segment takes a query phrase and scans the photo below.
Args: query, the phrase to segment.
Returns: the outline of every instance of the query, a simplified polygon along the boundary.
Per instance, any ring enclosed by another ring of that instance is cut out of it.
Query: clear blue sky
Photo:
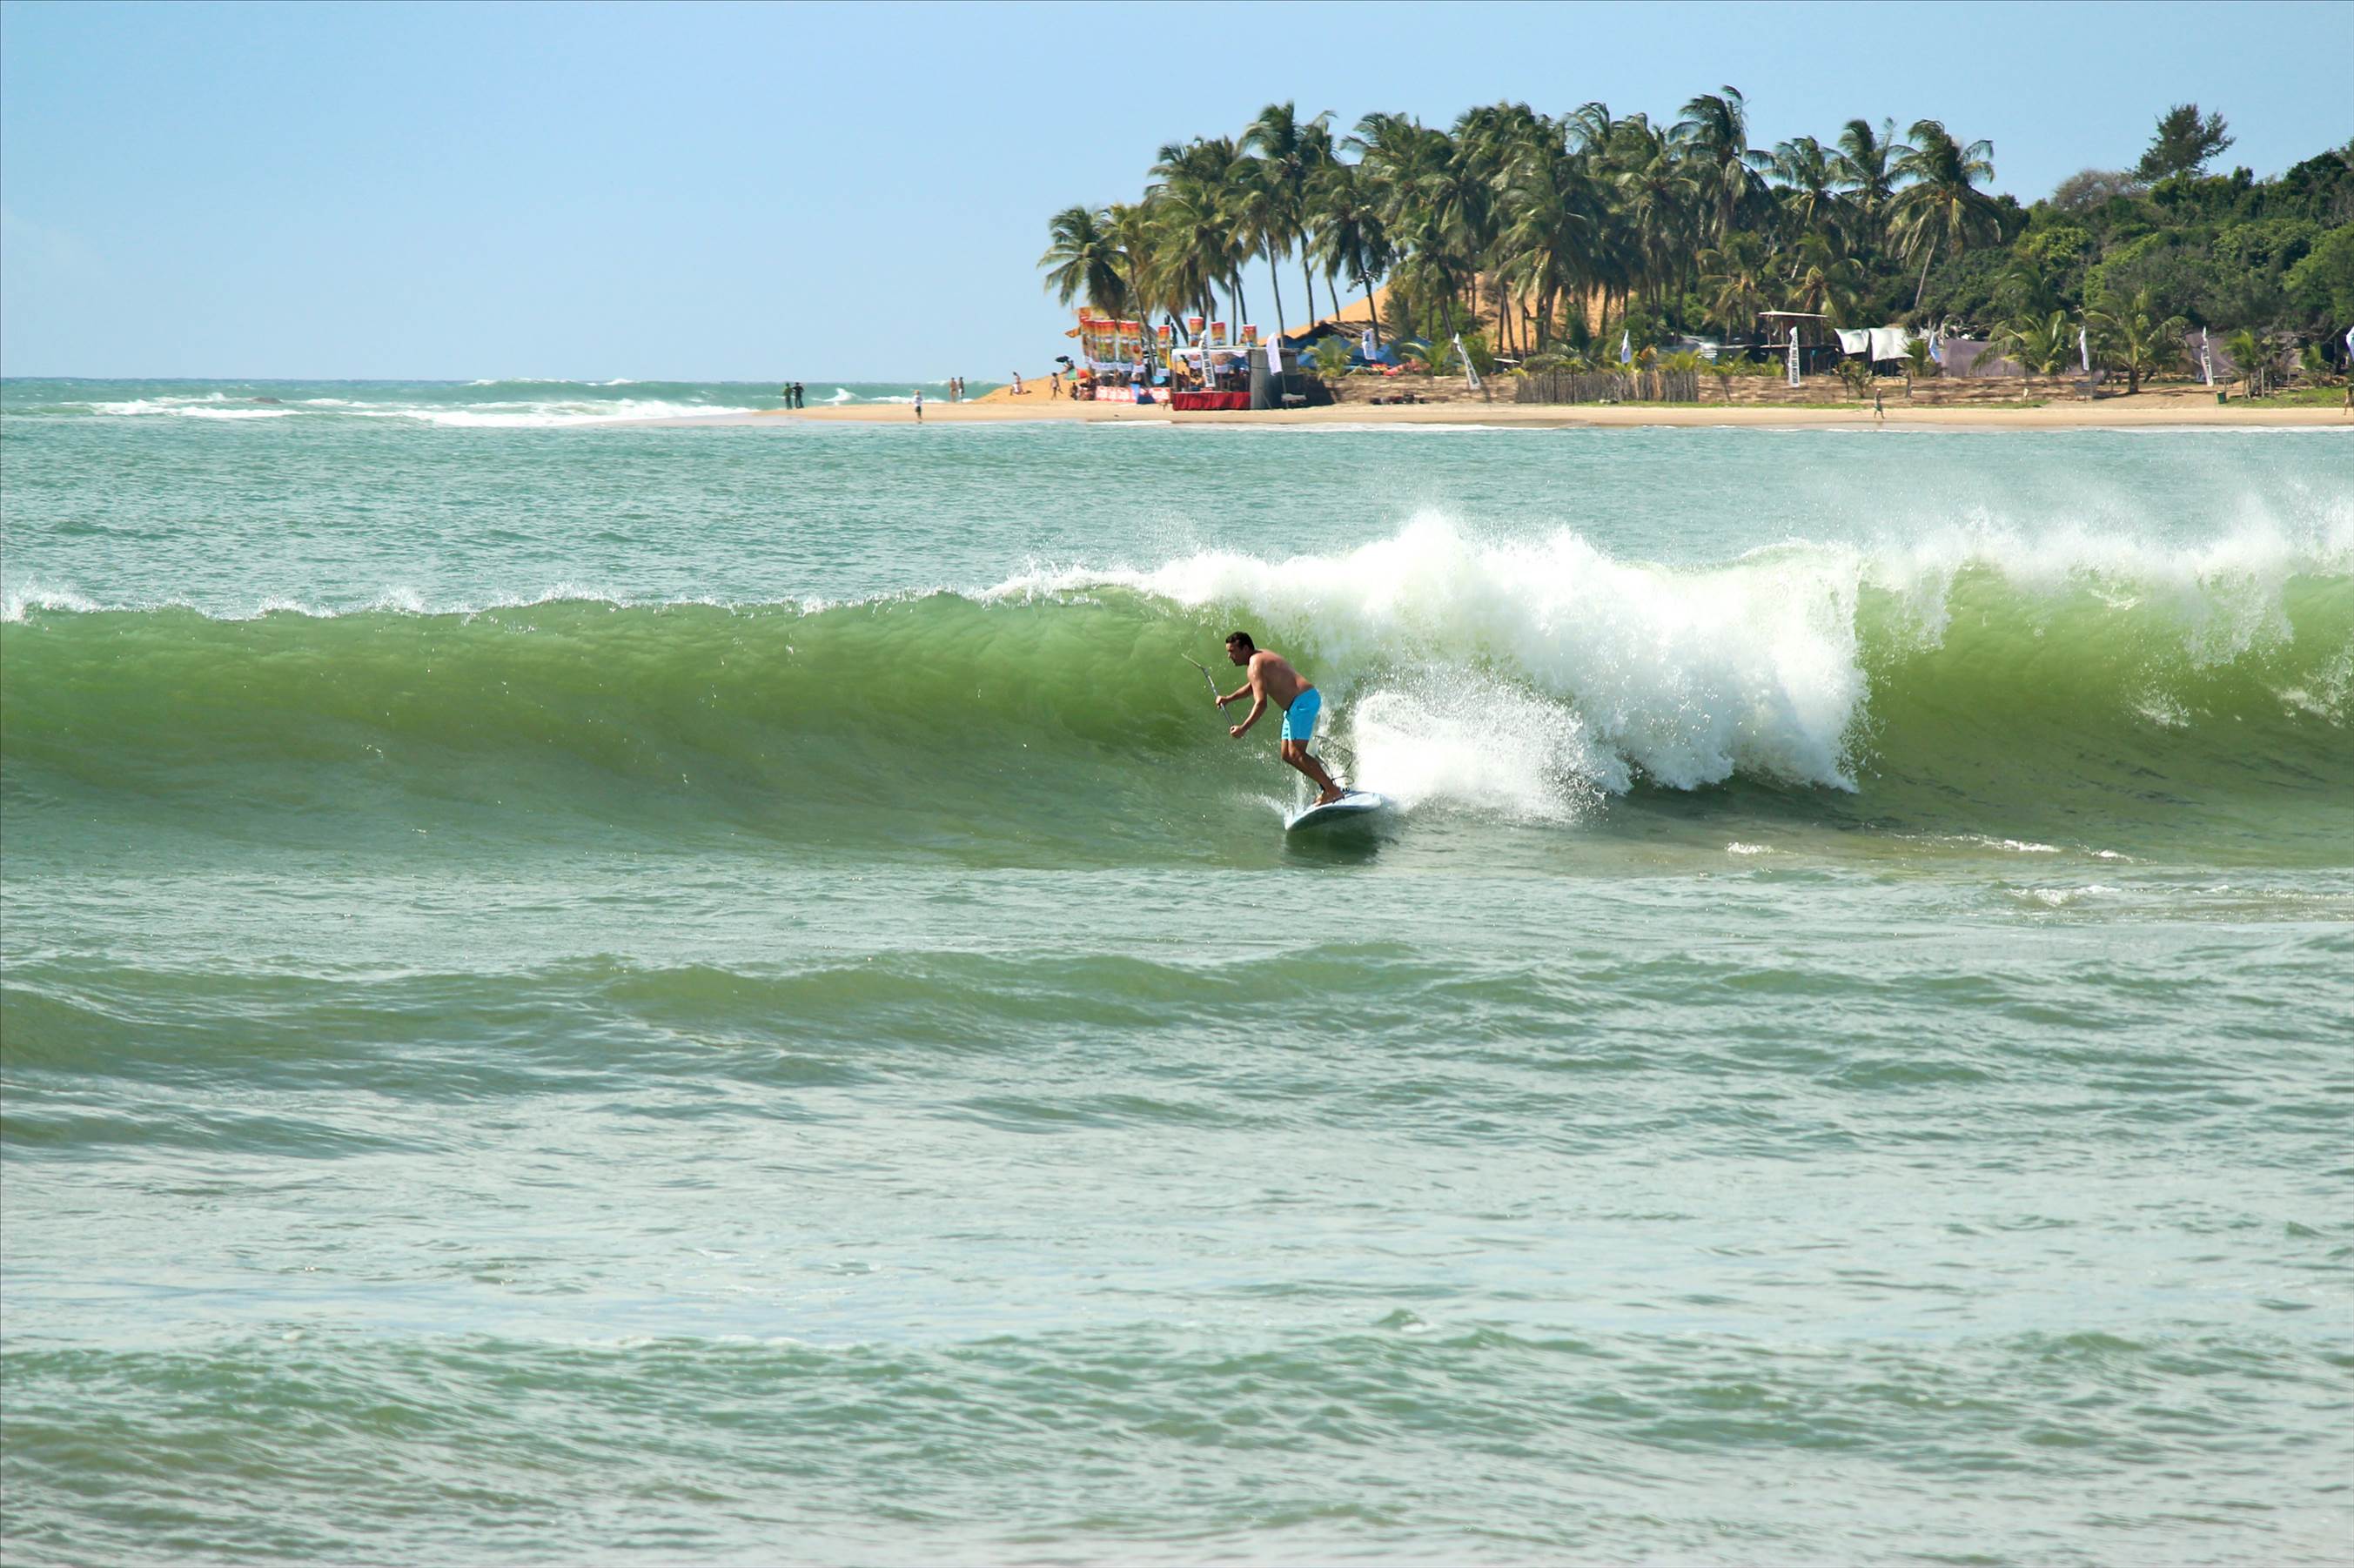
[[[140,5],[16,2],[0,5],[0,370],[11,375],[930,378],[1034,370],[1066,345],[1034,264],[1054,209],[1135,196],[1160,143],[1238,128],[1266,101],[1288,98],[1344,125],[1378,108],[1446,123],[1469,104],[1517,99],[1554,112],[1593,99],[1670,118],[1686,98],[1729,81],[1749,94],[1755,142],[1833,132],[1847,116],[1933,118],[1996,145],[1997,186],[2031,200],[2078,167],[2131,163],[2171,101],[2223,110],[2240,140],[2223,160],[2269,174],[2347,140],[2354,7],[2335,0],[2281,5]]]

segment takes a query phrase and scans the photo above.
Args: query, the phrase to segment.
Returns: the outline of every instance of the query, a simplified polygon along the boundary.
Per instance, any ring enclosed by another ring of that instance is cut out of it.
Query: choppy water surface
[[[9,383],[0,429],[6,551],[0,637],[5,1545],[9,1562],[1621,1562],[2344,1563],[2354,1510],[2354,440],[2329,432],[2032,435],[895,428],[648,429],[493,420],[514,385],[463,388],[178,386]],[[1402,803],[1377,832],[1287,843],[1271,735],[1228,741],[1193,669],[1235,624],[1294,655],[1328,693],[1328,758]]]

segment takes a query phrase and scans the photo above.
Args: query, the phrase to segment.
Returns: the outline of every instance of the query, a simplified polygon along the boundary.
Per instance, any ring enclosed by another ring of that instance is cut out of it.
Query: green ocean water
[[[764,404],[757,388],[687,385],[5,383],[0,406],[0,1546],[10,1563],[2341,1563],[2354,1526],[2354,439],[2336,431],[1836,433],[631,424]],[[1400,805],[1370,831],[1286,841],[1292,782],[1264,730],[1232,742],[1193,668],[1237,624],[1293,656],[1327,694],[1325,758]]]

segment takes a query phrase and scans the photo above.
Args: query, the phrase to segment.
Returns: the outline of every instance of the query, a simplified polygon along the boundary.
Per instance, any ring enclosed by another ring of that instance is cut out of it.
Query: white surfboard
[[[1322,805],[1313,805],[1288,814],[1285,819],[1285,831],[1289,832],[1302,828],[1338,823],[1384,809],[1389,804],[1387,798],[1374,791],[1350,789],[1337,801]]]

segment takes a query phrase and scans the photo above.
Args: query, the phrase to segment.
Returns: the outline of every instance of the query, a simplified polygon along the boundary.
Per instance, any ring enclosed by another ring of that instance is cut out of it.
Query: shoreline
[[[1398,407],[1344,403],[1311,409],[1177,412],[1162,407],[1050,401],[1043,393],[1017,403],[1012,398],[925,406],[924,424],[1081,423],[1171,426],[1528,429],[1739,428],[1772,430],[1864,430],[2304,429],[2354,428],[2354,415],[2340,408],[2264,406],[2243,402],[2222,405],[2160,396],[2024,407],[1946,406],[1909,408],[1892,399],[1879,419],[1869,407],[1853,405],[1541,405],[1455,401]],[[915,424],[913,409],[904,405],[865,405],[643,422],[648,424],[788,426],[803,421],[889,425]]]

